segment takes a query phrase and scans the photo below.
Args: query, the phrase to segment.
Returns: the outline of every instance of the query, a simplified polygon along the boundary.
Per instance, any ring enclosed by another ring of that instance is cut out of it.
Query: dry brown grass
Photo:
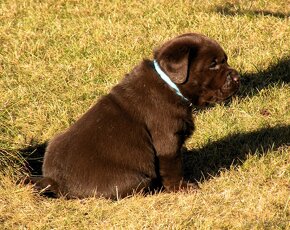
[[[142,229],[290,229],[290,147],[290,89],[289,85],[290,61],[290,38],[289,4],[285,1],[236,1],[232,0],[198,1],[103,1],[78,0],[62,1],[5,0],[0,2],[0,187],[0,229]],[[200,182],[201,190],[187,193],[165,194],[143,197],[138,195],[115,202],[101,199],[67,200],[63,199],[51,200],[34,193],[30,186],[15,185],[22,172],[21,167],[23,160],[19,153],[33,142],[37,145],[49,140],[54,134],[66,128],[94,103],[100,95],[104,94],[129,71],[145,57],[152,57],[152,49],[173,36],[190,31],[199,32],[218,40],[227,52],[232,65],[242,73],[243,85],[240,92],[230,105],[220,105],[195,114],[196,131],[186,145],[191,151],[185,156],[187,176]]]

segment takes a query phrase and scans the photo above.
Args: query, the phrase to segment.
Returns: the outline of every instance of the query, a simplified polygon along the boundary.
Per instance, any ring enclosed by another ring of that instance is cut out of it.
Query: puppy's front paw
[[[179,190],[185,190],[187,191],[200,189],[200,188],[197,183],[194,183],[186,181],[181,181],[179,188]]]
[[[188,181],[181,180],[179,183],[180,184],[176,184],[171,186],[167,186],[165,187],[166,191],[170,192],[185,191],[193,191],[199,189],[200,189],[200,188],[197,183],[188,182]]]

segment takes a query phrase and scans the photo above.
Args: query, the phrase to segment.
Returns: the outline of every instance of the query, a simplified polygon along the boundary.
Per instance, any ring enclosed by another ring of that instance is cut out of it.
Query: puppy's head
[[[179,36],[167,42],[157,50],[155,51],[154,56],[164,72],[165,72],[178,87],[184,96],[188,98],[194,105],[201,106],[208,104],[221,102],[227,99],[231,96],[238,90],[240,83],[240,78],[238,72],[227,64],[227,56],[219,44],[215,41],[205,36],[199,34],[191,33]]]

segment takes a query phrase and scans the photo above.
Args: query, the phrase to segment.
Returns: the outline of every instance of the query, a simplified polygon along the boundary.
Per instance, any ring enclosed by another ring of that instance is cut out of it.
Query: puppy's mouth
[[[238,92],[240,84],[239,81],[226,81],[226,83],[216,92],[215,97],[213,101],[213,103],[218,103],[225,102],[229,101],[232,97],[232,96]]]
[[[208,106],[210,107],[216,104],[224,103],[228,104],[231,100],[233,95],[237,93],[239,88],[237,87],[235,90],[229,91],[226,93],[221,90],[222,89],[217,90],[214,94],[210,95],[209,95],[201,100],[199,104],[199,106],[203,107]]]
[[[231,100],[232,96],[237,93],[239,88],[236,88],[236,89],[226,94],[224,95],[226,96],[220,97],[217,96],[216,98],[216,102],[214,103],[218,103],[225,102]],[[220,89],[221,93],[222,95],[222,92]]]

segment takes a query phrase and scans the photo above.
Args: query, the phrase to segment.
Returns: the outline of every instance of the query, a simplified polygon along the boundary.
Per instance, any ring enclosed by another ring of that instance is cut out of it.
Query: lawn
[[[204,0],[188,1],[184,0],[144,1],[38,0],[0,0],[0,229],[285,229],[290,229],[290,26],[290,6],[288,1],[270,0],[245,1],[231,0]],[[118,201],[93,198],[79,200],[51,199],[40,196],[31,187],[15,183],[27,173],[25,169],[30,162],[32,174],[39,174],[45,145],[54,135],[68,127],[126,74],[144,58],[152,59],[153,49],[172,37],[187,32],[199,32],[217,40],[227,52],[230,64],[241,73],[242,87],[230,104],[223,104],[192,113],[197,129],[185,145],[190,151],[184,155],[184,170],[187,177],[198,182],[201,189],[196,191],[173,193],[162,193],[144,197],[138,194]]]

